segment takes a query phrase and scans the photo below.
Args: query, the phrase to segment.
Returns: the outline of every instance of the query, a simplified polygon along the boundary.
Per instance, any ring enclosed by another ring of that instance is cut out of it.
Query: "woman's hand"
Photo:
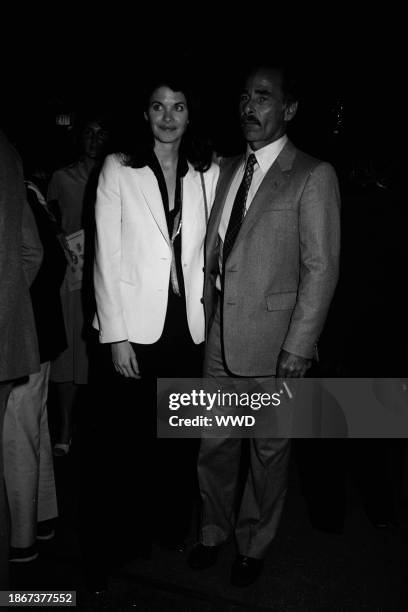
[[[129,341],[127,340],[122,341],[111,344],[112,359],[115,370],[124,377],[137,379],[140,378],[140,373],[135,353]]]

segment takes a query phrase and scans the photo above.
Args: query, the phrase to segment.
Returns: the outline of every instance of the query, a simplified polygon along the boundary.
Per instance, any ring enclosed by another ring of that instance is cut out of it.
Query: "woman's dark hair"
[[[199,107],[198,100],[184,75],[179,72],[162,75],[147,83],[143,92],[142,110],[147,113],[152,95],[159,87],[166,86],[176,92],[182,92],[186,98],[189,115],[189,122],[180,145],[180,155],[184,155],[197,171],[204,172],[210,167],[212,158],[212,149],[208,138],[204,133],[203,127],[199,118]],[[138,126],[136,138],[121,153],[122,161],[124,165],[136,168],[145,166],[153,150],[154,140],[149,124],[145,121]]]

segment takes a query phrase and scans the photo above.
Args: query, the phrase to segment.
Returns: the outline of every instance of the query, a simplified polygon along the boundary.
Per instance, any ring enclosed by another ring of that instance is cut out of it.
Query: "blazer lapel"
[[[198,235],[198,227],[205,227],[205,213],[201,187],[201,182],[199,173],[189,166],[189,170],[182,180],[183,195],[182,212],[182,252],[184,257],[189,257],[190,248],[194,245]]]
[[[140,184],[140,188],[146,201],[148,207],[159,229],[167,243],[170,245],[170,241],[164,209],[160,190],[153,172],[149,167],[144,167],[137,170],[141,179]]]

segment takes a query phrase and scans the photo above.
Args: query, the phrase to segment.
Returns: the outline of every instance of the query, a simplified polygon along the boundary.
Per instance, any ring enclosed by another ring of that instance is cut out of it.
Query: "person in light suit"
[[[204,300],[207,325],[207,342],[204,370],[206,377],[303,377],[310,366],[337,281],[339,252],[339,193],[336,175],[332,167],[298,150],[286,137],[286,127],[296,114],[298,102],[287,73],[280,67],[261,65],[253,69],[246,80],[240,99],[240,119],[247,146],[246,155],[224,160],[207,232]],[[247,586],[260,575],[267,550],[276,533],[286,494],[289,440],[250,438],[250,467],[238,513],[234,519],[241,440],[232,438],[203,438],[198,459],[198,472],[203,508],[199,542],[188,557],[192,568],[203,569],[215,563],[220,545],[229,538],[234,528],[239,553],[233,565],[231,579],[235,586]]]
[[[97,192],[96,213],[96,251],[94,277],[97,312],[94,325],[99,329],[100,342],[110,344],[115,371],[127,379],[142,379],[142,393],[132,411],[137,415],[133,435],[147,435],[141,420],[149,419],[148,429],[155,418],[155,390],[157,377],[201,377],[205,323],[202,299],[203,289],[204,243],[207,220],[214,197],[220,167],[211,162],[211,150],[198,147],[193,133],[191,99],[179,74],[167,76],[150,87],[146,100],[144,115],[147,137],[144,143],[129,154],[109,155],[102,169]],[[156,480],[158,495],[155,505],[158,511],[166,504],[166,513],[161,512],[159,519],[160,540],[171,547],[180,548],[187,533],[195,468],[196,453],[190,451],[195,445],[188,440],[162,441],[154,449],[159,473],[145,473],[147,485]],[[146,448],[146,453],[154,454],[151,435]]]

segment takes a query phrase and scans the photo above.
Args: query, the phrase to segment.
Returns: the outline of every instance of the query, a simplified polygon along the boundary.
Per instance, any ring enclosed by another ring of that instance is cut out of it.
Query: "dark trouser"
[[[152,503],[152,514],[155,524],[155,532],[160,540],[183,540],[188,534],[194,497],[198,489],[196,471],[197,456],[199,441],[195,439],[156,439],[156,378],[198,378],[202,376],[203,344],[197,345],[192,340],[188,326],[184,299],[177,297],[170,291],[166,319],[162,335],[156,343],[149,345],[133,344],[136,354],[142,379],[139,392],[141,396],[140,408],[148,413],[151,420],[149,430],[151,445],[148,452],[152,459],[143,470],[149,470],[146,474],[150,491],[149,498]]]
[[[99,346],[98,365],[88,387],[89,398],[79,412],[86,421],[81,429],[83,441],[81,456],[81,541],[88,572],[103,572],[116,563],[122,563],[125,559],[148,553],[154,533],[163,538],[173,535],[175,539],[184,537],[189,529],[193,497],[196,485],[196,449],[199,441],[183,439],[156,439],[156,377],[201,377],[203,347],[192,342],[186,319],[184,300],[171,296],[164,329],[159,341],[151,345],[133,344],[142,376],[141,380],[126,379],[113,372],[110,345]]]
[[[9,585],[9,514],[4,479],[3,446],[3,425],[5,412],[9,395],[12,388],[12,383],[8,382],[0,382],[0,589],[6,589]]]

